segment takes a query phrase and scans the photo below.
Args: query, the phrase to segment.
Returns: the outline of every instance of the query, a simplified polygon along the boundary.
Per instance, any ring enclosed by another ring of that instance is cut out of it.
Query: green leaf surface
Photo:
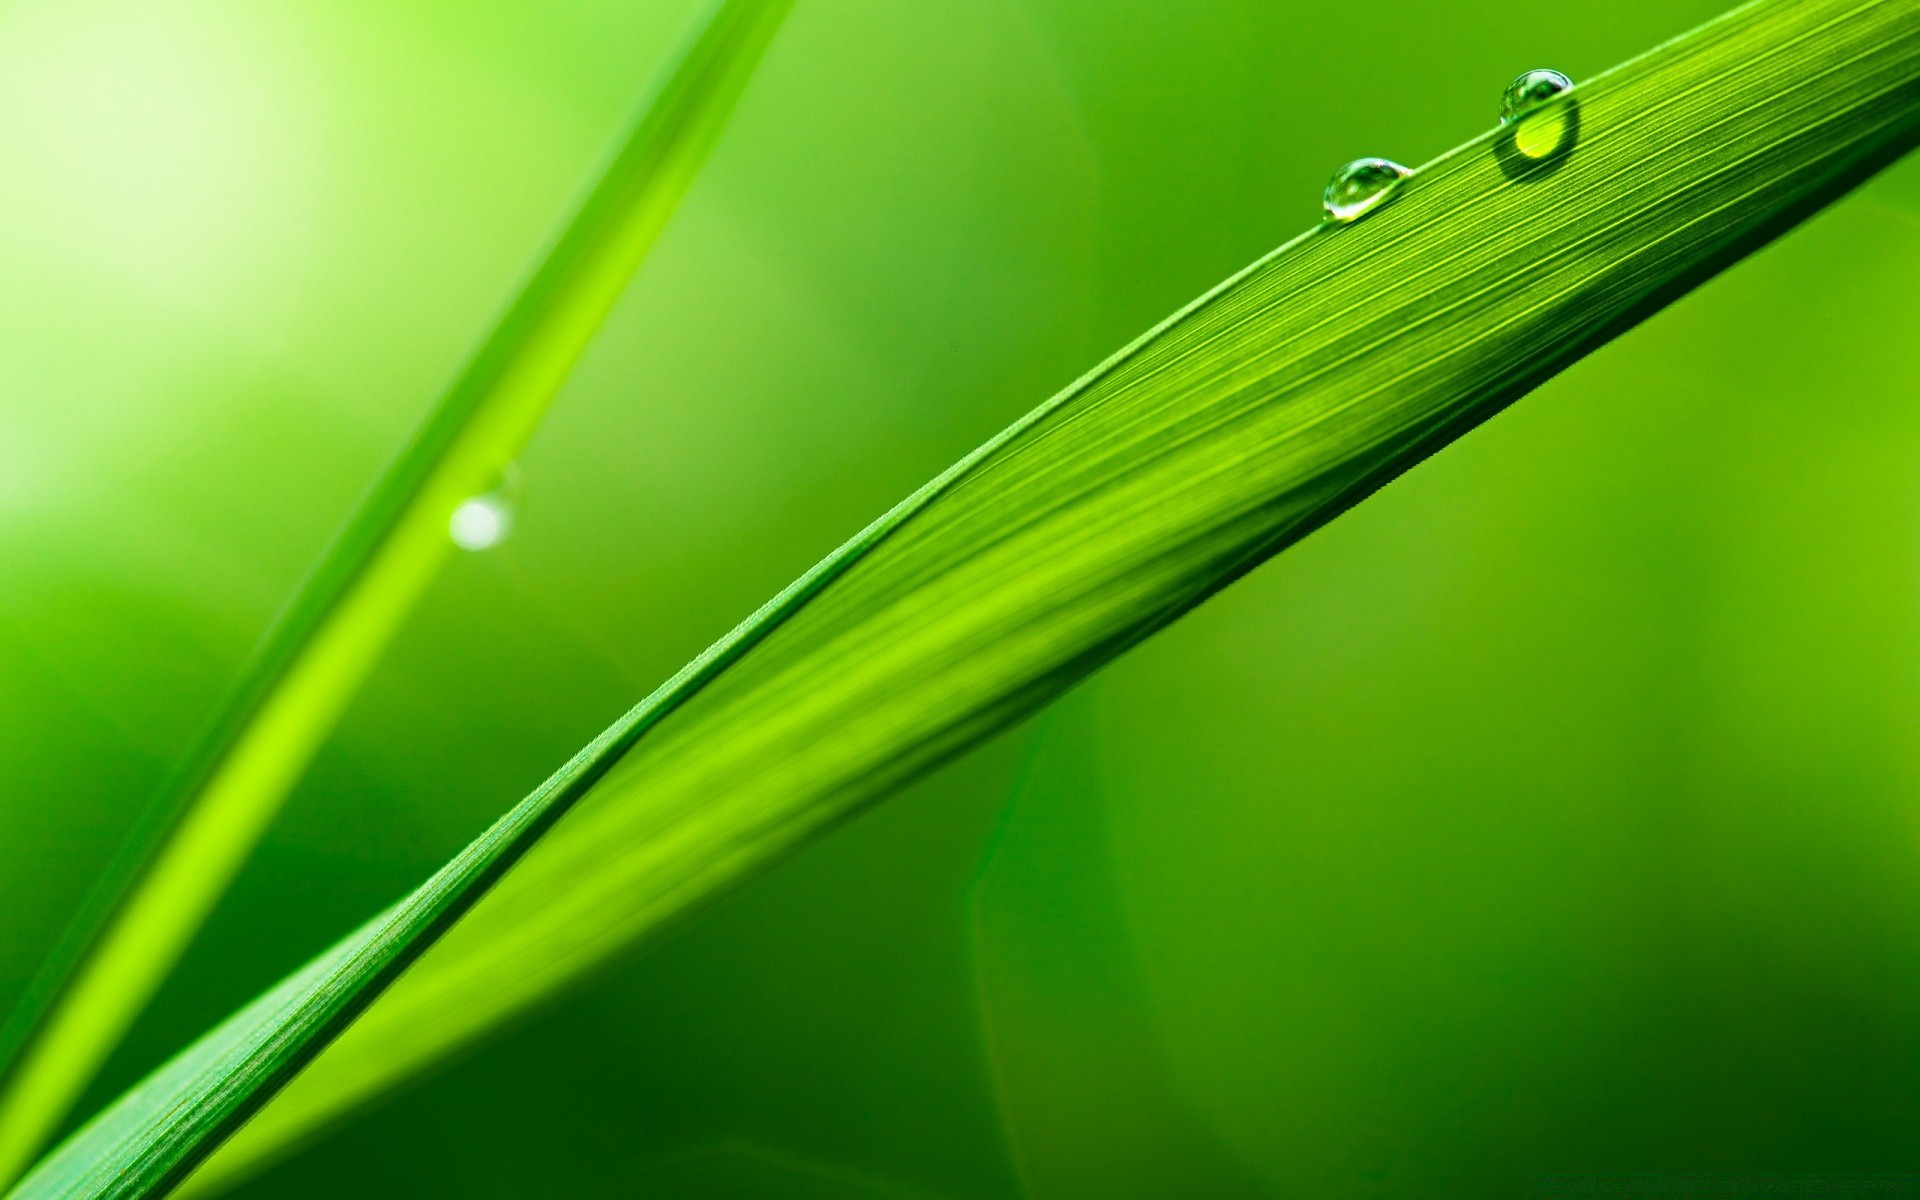
[[[419,432],[372,489],[290,605],[180,771],[176,772],[0,1036],[0,1064],[23,1050],[0,1098],[0,1181],[12,1182],[31,1161],[185,949],[406,618],[455,550],[448,525],[462,502],[498,485],[669,219],[714,142],[785,11],[788,0],[721,0],[672,65],[574,218]]]
[[[875,523],[643,702],[421,888],[177,1057],[55,1152],[16,1192],[22,1196],[135,1196],[175,1178],[291,1078],[188,1185],[211,1190],[572,981],[677,915],[1026,714],[1587,352],[1830,201],[1920,137],[1920,0],[1807,0],[1752,5],[1577,89],[1551,117],[1579,131],[1570,152],[1534,159],[1515,152],[1516,130],[1495,130],[1423,168],[1384,206],[1352,226],[1323,226],[1268,255],[1147,334]]]

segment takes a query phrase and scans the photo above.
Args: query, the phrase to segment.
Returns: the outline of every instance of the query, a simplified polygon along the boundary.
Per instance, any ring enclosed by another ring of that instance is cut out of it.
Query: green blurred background
[[[247,1196],[1218,1197],[1519,1195],[1535,1171],[1920,1171],[1920,163],[1909,162],[1552,383],[1017,730],[708,910],[615,971],[260,1177]],[[1524,11],[1492,1],[800,0],[718,152],[526,456],[516,535],[444,577],[87,1105],[97,1106],[252,994],[407,889],[655,683],[870,517],[1161,315],[1311,222],[1330,169],[1362,153],[1420,162],[1492,124],[1504,81],[1535,65],[1586,77],[1716,13],[1720,0],[1571,0]],[[326,538],[507,298],[695,7],[689,0],[8,0],[0,30],[0,1005],[12,1003],[145,799]]]

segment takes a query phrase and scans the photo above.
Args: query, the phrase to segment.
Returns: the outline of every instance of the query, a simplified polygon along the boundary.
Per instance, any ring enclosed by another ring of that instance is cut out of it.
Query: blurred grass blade
[[[0,1099],[0,1185],[13,1180],[32,1159],[171,968],[414,605],[453,552],[448,522],[461,502],[498,484],[657,237],[710,149],[791,0],[724,0],[712,7],[641,110],[636,123],[540,267],[414,439],[370,493],[267,639],[243,681],[161,799],[11,1023],[8,1050],[24,1049]]]
[[[1578,142],[1534,158],[1510,128],[1485,135],[1422,169],[1383,207],[1352,226],[1322,226],[1260,260],[1138,340],[869,527],[634,709],[417,891],[189,1048],[53,1153],[16,1191],[19,1198],[143,1196],[173,1180],[279,1090],[187,1185],[201,1192],[237,1178],[307,1133],[549,995],[668,920],[1026,714],[1584,354],[1814,211],[1920,139],[1920,0],[1799,0],[1752,5],[1578,89],[1546,114]]]

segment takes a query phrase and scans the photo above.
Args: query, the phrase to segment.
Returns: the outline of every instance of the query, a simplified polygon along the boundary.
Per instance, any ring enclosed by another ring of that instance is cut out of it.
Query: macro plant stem
[[[668,71],[569,225],[416,436],[368,494],[276,624],[192,751],[163,789],[0,1034],[0,1187],[13,1181],[33,1159],[180,957],[410,613],[455,551],[448,525],[463,501],[498,485],[683,197],[787,8],[789,0],[719,0]]]
[[[51,1154],[15,1192],[18,1197],[143,1197],[178,1183],[211,1152],[187,1190],[211,1192],[563,988],[697,905],[1023,717],[1559,371],[1832,201],[1920,140],[1920,0],[1763,0],[1575,88],[1540,111],[1574,132],[1571,144],[1520,142],[1520,128],[1497,128],[1418,170],[1358,221],[1315,228],[1253,263],[1140,338],[882,517],[636,707],[410,896],[194,1044]]]

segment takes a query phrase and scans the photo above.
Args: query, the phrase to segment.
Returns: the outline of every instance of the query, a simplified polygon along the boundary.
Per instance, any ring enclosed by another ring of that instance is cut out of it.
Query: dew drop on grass
[[[510,533],[513,522],[513,508],[504,496],[498,493],[487,493],[467,499],[455,509],[449,521],[449,536],[456,545],[467,551],[482,551],[497,545]]]
[[[1513,122],[1545,102],[1572,89],[1573,83],[1565,74],[1549,69],[1535,69],[1523,73],[1508,85],[1502,97],[1502,121]]]
[[[1388,201],[1398,185],[1412,173],[1409,168],[1383,158],[1362,158],[1350,162],[1337,171],[1327,186],[1323,198],[1323,205],[1330,218],[1338,223],[1352,223]]]
[[[1549,69],[1535,69],[1523,73],[1509,84],[1502,96],[1502,123],[1507,127],[1513,150],[1527,160],[1545,160],[1569,150],[1578,133],[1578,111],[1572,102],[1552,103],[1573,90],[1573,83],[1565,74]]]

